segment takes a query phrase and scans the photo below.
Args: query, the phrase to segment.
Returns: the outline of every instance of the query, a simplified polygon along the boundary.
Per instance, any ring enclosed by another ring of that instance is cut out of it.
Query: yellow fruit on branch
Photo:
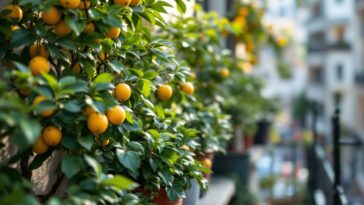
[[[116,99],[118,99],[118,100],[123,102],[128,100],[130,98],[131,94],[131,90],[130,86],[124,83],[121,83],[119,84],[115,87],[114,92]]]
[[[201,164],[206,167],[210,169],[211,169],[212,165],[212,163],[210,159],[205,159],[201,161]]]
[[[104,61],[106,58],[106,54],[104,52],[100,52],[98,56],[98,58],[102,61]]]
[[[220,75],[224,78],[226,78],[230,76],[230,71],[226,68],[224,68],[220,70]]]
[[[62,138],[62,134],[61,129],[60,129],[57,127],[52,125],[47,127],[43,130],[42,137],[43,142],[50,146],[54,146],[59,144],[61,142]]]
[[[33,58],[37,56],[41,56],[45,58],[48,58],[49,57],[49,53],[45,47],[41,45],[37,45],[37,43],[34,43],[29,49],[29,55],[32,59]]]
[[[49,147],[42,139],[42,137],[38,137],[38,138],[34,143],[32,146],[32,151],[37,154],[43,154],[48,151]]]
[[[190,77],[192,80],[196,80],[197,78],[196,73],[192,72],[190,75]]]
[[[128,6],[131,2],[131,0],[114,0],[114,3],[120,5],[124,7]]]
[[[107,117],[109,121],[112,125],[118,125],[122,124],[125,120],[126,114],[125,115],[125,110],[120,106],[115,106],[111,108],[107,111]]]
[[[130,4],[129,5],[129,6],[134,7],[140,4],[141,0],[131,0]]]
[[[85,110],[85,113],[87,117],[92,116],[90,115],[97,112],[91,107],[91,106],[87,106]]]
[[[92,113],[87,120],[87,125],[89,129],[92,133],[98,135],[96,134],[101,134],[105,132],[107,130],[108,126],[108,119],[106,116],[106,115],[95,112],[96,113]]]
[[[194,94],[194,85],[190,82],[186,82],[182,84],[181,87],[182,90],[185,94],[192,95]]]
[[[187,151],[191,151],[190,147],[186,145],[184,145],[180,147],[182,148],[180,149]]]
[[[21,8],[19,6],[15,5],[8,5],[3,9],[6,10],[11,13],[9,13],[8,12],[7,17],[13,19],[17,19],[18,22],[22,20],[23,16],[23,12]]]
[[[29,65],[28,65],[31,71],[34,76],[37,76],[44,72],[44,73],[48,73],[50,70],[50,64],[48,60],[42,56],[36,56],[30,60]]]
[[[41,103],[43,101],[47,100],[46,97],[40,95],[36,97],[33,101],[33,105],[37,105]],[[48,109],[50,110],[46,110],[41,113],[42,116],[44,117],[48,117],[52,115],[54,111],[53,109]]]
[[[62,37],[66,36],[72,32],[72,29],[66,24],[64,20],[62,20],[58,23],[57,23],[54,29],[55,33],[59,36]]]
[[[91,2],[89,0],[83,1],[85,0],[81,0],[81,1],[78,7],[80,9],[87,9],[91,6]]]
[[[103,147],[105,147],[109,145],[110,143],[110,139],[104,139],[106,140],[98,141],[98,144]]]
[[[111,27],[105,35],[109,38],[116,38],[120,35],[121,31],[121,29],[117,27]]]
[[[247,17],[249,13],[249,12],[248,8],[244,7],[241,7],[238,12],[238,15],[243,17]]]
[[[95,31],[95,26],[92,22],[88,22],[90,23],[87,23],[85,29],[83,30],[87,33],[91,33]]]
[[[81,72],[81,66],[79,62],[78,62],[74,64],[71,70],[72,70],[73,73],[78,74]]]
[[[173,93],[172,87],[166,84],[162,84],[158,89],[157,94],[158,99],[163,100],[161,101],[166,101],[172,97]]]
[[[276,38],[278,39],[276,40],[278,45],[281,47],[283,47],[287,45],[288,43],[288,42],[287,38],[283,37],[278,37],[280,38]]]
[[[78,8],[81,2],[81,0],[59,0],[60,4],[65,8],[71,9],[75,9]]]
[[[58,7],[53,6],[48,9],[48,10],[41,13],[41,17],[44,23],[48,24],[49,25],[55,25],[61,20],[62,16],[61,12],[56,8]]]

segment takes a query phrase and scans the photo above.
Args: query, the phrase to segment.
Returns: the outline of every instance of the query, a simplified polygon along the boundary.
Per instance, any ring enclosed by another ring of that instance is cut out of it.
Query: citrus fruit
[[[190,147],[186,145],[184,145],[180,147],[182,148],[180,149],[187,151],[191,151]]]
[[[181,88],[184,93],[189,95],[193,95],[194,93],[194,85],[190,82],[186,82],[182,84]]]
[[[18,22],[22,20],[23,16],[23,12],[21,8],[19,6],[15,5],[9,5],[5,7],[4,10],[7,10],[11,12],[7,14],[7,17],[14,19],[17,19],[18,21]]]
[[[50,146],[54,146],[59,144],[60,143],[62,138],[62,134],[61,129],[60,129],[57,127],[52,125],[47,127],[43,130],[42,137],[43,142]]]
[[[130,4],[128,5],[134,7],[138,5],[140,2],[140,0],[131,0]]]
[[[111,108],[107,111],[107,117],[109,121],[112,125],[119,125],[123,123],[125,119],[126,116],[125,111],[121,106],[115,106]]]
[[[88,118],[91,114],[96,113],[96,112],[91,106],[87,106],[85,110],[85,113]]]
[[[281,47],[283,47],[287,45],[288,43],[288,42],[287,38],[283,37],[279,37],[277,40],[277,44]]]
[[[94,134],[101,134],[105,132],[107,130],[108,126],[108,119],[106,116],[106,115],[95,112],[90,115],[87,121],[87,125],[90,131]]]
[[[89,0],[84,1],[82,0],[79,5],[78,8],[81,9],[86,9],[84,8],[88,9],[90,7],[91,3]]]
[[[107,37],[110,38],[115,38],[119,36],[121,31],[121,29],[117,27],[111,27],[106,34]]]
[[[197,78],[196,73],[192,72],[190,75],[190,77],[192,80],[196,80]]]
[[[220,75],[224,78],[226,78],[230,76],[230,71],[226,68],[224,68],[220,70]]]
[[[101,144],[103,147],[107,147],[105,146],[109,145],[110,141],[109,139],[104,139],[106,140],[102,140]]]
[[[46,11],[42,12],[41,16],[44,23],[48,24],[49,25],[55,25],[61,20],[62,16],[61,12],[56,8],[58,7],[52,6]]]
[[[255,49],[254,43],[250,41],[249,41],[245,44],[245,48],[246,52],[250,53],[254,51]]]
[[[58,23],[57,23],[54,29],[55,32],[58,36],[63,37],[71,33],[72,31],[72,29],[63,21],[65,20],[62,20]]]
[[[172,90],[171,86],[164,84],[160,86],[157,92],[157,95],[160,100],[165,101],[166,101],[171,98],[172,94],[173,94],[173,90]]]
[[[44,72],[47,73],[50,71],[50,65],[49,61],[45,58],[41,56],[38,56],[34,57],[30,60],[29,65],[28,65],[31,70],[32,74],[35,76],[39,75]]]
[[[114,0],[114,3],[120,5],[124,7],[128,6],[130,4],[131,0]]]
[[[115,96],[119,101],[126,101],[130,98],[131,94],[131,90],[130,86],[124,83],[121,83],[117,85],[114,90]]]
[[[39,95],[39,96],[36,97],[33,101],[33,105],[37,105],[41,103],[42,101],[47,100],[44,96]],[[54,111],[55,110],[51,109],[49,110],[45,110],[40,114],[44,117],[48,117],[52,115]]]
[[[104,52],[100,52],[98,56],[98,58],[102,61],[104,61],[106,58],[106,56]]]
[[[81,2],[81,0],[59,0],[60,4],[65,8],[71,9],[75,9],[78,8]]]
[[[72,70],[73,73],[78,74],[81,72],[81,67],[79,62],[77,62],[77,63],[73,65]]]
[[[29,56],[32,58],[36,56],[41,56],[45,58],[48,58],[49,57],[49,53],[45,47],[41,45],[37,45],[37,43],[34,43],[29,49]]]
[[[38,137],[38,138],[34,143],[32,146],[32,151],[37,154],[42,154],[48,151],[49,147],[44,141],[43,143],[42,137]]]
[[[210,159],[205,159],[201,161],[201,164],[206,167],[210,169],[212,167],[212,163]]]
[[[87,23],[85,29],[83,30],[87,33],[90,33],[95,31],[95,26],[92,22],[88,22],[90,23]]]

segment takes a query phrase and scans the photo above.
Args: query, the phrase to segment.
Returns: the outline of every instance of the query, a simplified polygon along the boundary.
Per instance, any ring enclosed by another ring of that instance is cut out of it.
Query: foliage
[[[140,200],[136,195],[121,191],[135,187],[134,183],[120,175],[123,175],[139,183],[142,188],[152,192],[151,198],[162,188],[166,189],[169,198],[173,200],[184,195],[184,191],[190,187],[190,179],[196,178],[204,190],[207,184],[201,173],[210,171],[193,158],[193,153],[179,149],[185,137],[193,137],[196,132],[185,128],[177,122],[181,120],[167,109],[172,102],[185,94],[177,89],[189,73],[188,68],[180,65],[173,55],[165,51],[172,46],[170,42],[151,33],[152,26],[165,26],[166,23],[159,13],[165,13],[170,4],[165,1],[146,0],[140,5],[133,7],[123,7],[108,1],[90,0],[90,8],[78,9],[63,8],[57,0],[37,1],[18,0],[13,2],[21,6],[24,15],[20,22],[5,17],[10,13],[5,10],[1,12],[0,42],[4,46],[0,49],[1,65],[5,70],[1,74],[2,81],[0,87],[0,130],[2,138],[9,138],[18,149],[17,154],[11,157],[8,163],[13,164],[22,161],[28,161],[29,156],[35,156],[22,171],[31,172],[38,167],[55,152],[61,152],[65,155],[57,171],[59,178],[66,178],[69,184],[66,197],[58,198],[45,197],[41,199],[52,204],[83,204],[89,202],[95,204],[137,204],[143,197],[139,194]],[[62,135],[61,143],[46,148],[45,153],[33,154],[31,145],[36,146],[43,129],[50,124],[60,128]],[[102,115],[118,104],[125,112],[125,122],[116,125],[102,121],[91,122],[87,109]],[[56,7],[70,31],[64,34],[65,28],[60,32],[52,25],[45,24],[38,12],[47,12],[51,5]],[[43,47],[50,56],[43,58],[51,64],[50,72],[45,71],[39,75],[33,70],[42,68],[39,64],[33,67],[28,62],[33,60],[30,51],[33,44],[36,49],[36,55],[40,55]],[[176,95],[168,102],[160,102],[154,94],[162,83],[172,85]],[[114,96],[114,88],[117,83],[127,83],[131,88],[132,94],[129,100],[119,102]],[[20,189],[28,189],[30,185],[25,178],[19,182]],[[181,13],[186,9],[182,1],[176,0]],[[110,30],[120,30],[121,34],[110,37]],[[42,96],[46,99],[38,103],[32,103],[37,96]],[[95,28],[90,32],[86,29],[91,22]],[[16,24],[20,28],[12,32],[10,27]],[[106,125],[106,130],[93,128]],[[4,175],[5,180],[11,181],[11,176]],[[33,196],[28,198],[37,203]],[[24,192],[24,201],[28,197]],[[45,112],[52,113],[45,117]]]

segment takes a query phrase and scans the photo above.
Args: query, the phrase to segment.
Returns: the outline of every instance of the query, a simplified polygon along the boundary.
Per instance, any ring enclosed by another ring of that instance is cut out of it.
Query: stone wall
[[[42,166],[32,172],[31,176],[32,188],[34,193],[38,195],[42,195],[46,194],[51,190],[53,185],[56,181],[58,173],[56,171],[60,165],[62,159],[64,155],[64,153],[60,151],[56,151],[44,162]],[[16,154],[16,147],[10,142],[9,137],[5,137],[0,141],[6,146],[0,149],[0,163],[6,162],[10,157]],[[66,186],[66,181],[63,179],[56,193],[61,194]],[[11,2],[11,0],[0,0],[0,9]],[[17,168],[20,172],[20,162],[11,166]],[[33,157],[29,157],[28,163],[30,163]],[[0,66],[0,75],[2,70]]]

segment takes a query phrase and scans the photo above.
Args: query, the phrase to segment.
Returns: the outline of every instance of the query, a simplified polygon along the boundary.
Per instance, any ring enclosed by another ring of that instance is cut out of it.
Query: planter
[[[183,201],[183,200],[184,199],[180,198],[175,201],[170,201],[164,188],[161,188],[159,191],[158,195],[150,202],[152,202],[158,205],[182,205]],[[149,197],[150,196],[150,192],[145,190],[141,188],[137,188],[135,191],[143,194]]]
[[[266,121],[267,120],[262,120],[257,123],[258,128],[256,134],[254,138],[254,144],[257,145],[265,145],[267,142],[269,131],[270,126],[270,122]]]
[[[211,162],[211,164],[213,167],[215,154],[214,152],[207,152],[205,153],[201,155],[202,154],[197,154],[195,157],[196,160],[201,161],[206,160],[204,159],[209,159]],[[211,178],[211,173],[209,174],[203,174],[204,178],[209,182]]]
[[[249,154],[245,153],[229,153],[225,155],[220,155],[220,154],[215,156],[214,163],[212,170],[215,176],[216,175],[233,175],[238,176],[240,180],[239,180],[242,185],[244,186],[248,185],[249,171],[249,162],[250,158]]]
[[[199,199],[200,191],[200,187],[197,181],[194,179],[195,180],[191,180],[191,184],[192,184],[191,188],[185,192],[186,198],[184,198],[183,203],[183,205],[197,205]]]

